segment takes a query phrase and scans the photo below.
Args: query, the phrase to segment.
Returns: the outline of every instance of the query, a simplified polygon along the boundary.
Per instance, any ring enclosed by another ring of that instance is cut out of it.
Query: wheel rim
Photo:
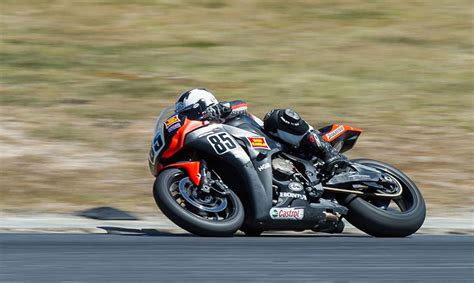
[[[196,217],[210,221],[223,221],[234,217],[236,213],[236,205],[230,194],[225,196],[220,196],[212,191],[209,193],[204,193],[196,186],[183,174],[176,174],[173,179],[168,191],[173,199],[174,199],[179,206]]]
[[[217,213],[223,211],[227,206],[227,198],[213,198],[212,196],[208,195],[202,197],[198,195],[196,188],[193,184],[188,177],[187,177],[180,180],[178,184],[180,195],[184,198],[186,202],[200,210],[207,212],[213,213]]]
[[[389,199],[378,198],[374,197],[368,197],[363,199],[376,208],[384,210],[391,213],[398,214],[404,214],[409,212],[414,209],[415,200],[415,196],[412,189],[412,185],[408,182],[397,176],[396,172],[385,167],[377,166],[371,164],[369,165],[381,171],[382,171],[385,176],[394,180],[400,185],[401,185],[402,193],[401,195],[395,198]]]

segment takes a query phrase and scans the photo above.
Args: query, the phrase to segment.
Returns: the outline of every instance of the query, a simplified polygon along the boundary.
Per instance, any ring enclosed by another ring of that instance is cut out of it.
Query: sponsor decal
[[[167,129],[169,133],[170,131],[170,133],[180,128],[181,127],[181,123],[177,123],[173,125],[168,128]]]
[[[302,220],[304,216],[304,209],[290,208],[272,208],[270,211],[270,215],[272,219],[285,220]]]
[[[265,137],[247,137],[247,139],[250,143],[253,148],[260,149],[267,149],[269,150],[270,148],[267,143]]]
[[[256,168],[261,172],[262,172],[262,171],[270,168],[270,166],[271,168],[270,163],[265,163]]]
[[[164,122],[166,129],[168,129],[172,126],[176,124],[180,123],[180,118],[179,120],[178,115],[175,115],[171,117],[166,121]]]
[[[305,195],[289,192],[281,192],[280,195],[280,197],[294,198],[297,199],[307,200],[307,197]]]
[[[338,135],[344,131],[344,127],[345,126],[341,125],[339,126],[334,130],[326,134],[326,136],[327,140],[331,140]]]
[[[294,182],[290,182],[292,183],[289,183],[288,188],[291,190],[296,192],[301,191],[305,188],[304,187],[301,183]]]

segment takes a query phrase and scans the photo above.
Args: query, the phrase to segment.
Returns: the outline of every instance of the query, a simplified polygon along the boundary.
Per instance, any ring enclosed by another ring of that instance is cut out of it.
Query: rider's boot
[[[325,141],[320,133],[315,131],[309,131],[304,137],[301,143],[302,147],[309,149],[309,151],[316,154],[316,156],[321,158],[325,162],[321,170],[327,174],[333,175],[335,171],[346,168],[349,164],[348,160],[345,156],[341,154],[335,149],[334,149],[330,143]]]

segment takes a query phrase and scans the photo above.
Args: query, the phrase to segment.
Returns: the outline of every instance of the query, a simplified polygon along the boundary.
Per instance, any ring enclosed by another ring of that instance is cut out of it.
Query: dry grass
[[[106,204],[141,211],[155,211],[150,192],[152,181],[147,169],[146,158],[155,116],[166,105],[172,102],[178,93],[191,87],[206,86],[221,99],[239,98],[248,100],[254,112],[260,116],[273,107],[294,107],[316,126],[336,121],[350,124],[366,130],[351,157],[365,156],[383,160],[406,170],[419,184],[427,199],[430,208],[443,208],[443,212],[472,206],[473,150],[473,24],[473,7],[470,1],[153,1],[98,1],[6,0],[1,2],[0,89],[1,210],[29,209],[45,211],[70,211],[80,207]]]

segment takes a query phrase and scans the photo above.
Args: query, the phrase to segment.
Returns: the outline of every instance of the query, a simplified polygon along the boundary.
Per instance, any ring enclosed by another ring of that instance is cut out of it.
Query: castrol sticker
[[[281,220],[302,220],[304,216],[304,209],[290,208],[272,208],[270,211],[270,215],[272,219]]]
[[[247,139],[253,148],[260,149],[268,149],[269,151],[270,147],[268,145],[266,140],[265,137],[247,137]]]

